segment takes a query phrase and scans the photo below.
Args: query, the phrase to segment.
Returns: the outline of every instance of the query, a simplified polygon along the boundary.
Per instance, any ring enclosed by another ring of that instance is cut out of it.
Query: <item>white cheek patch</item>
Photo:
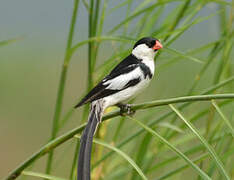
[[[150,48],[145,44],[141,44],[139,45],[133,49],[132,54],[139,59],[147,58],[153,60],[155,55],[156,54],[152,48]]]
[[[121,75],[113,79],[109,80],[102,84],[105,85],[109,85],[105,88],[108,89],[115,90],[119,90],[123,89],[126,84],[130,81],[134,79],[139,78],[142,74],[142,73],[139,67],[137,68],[131,72],[126,74]]]

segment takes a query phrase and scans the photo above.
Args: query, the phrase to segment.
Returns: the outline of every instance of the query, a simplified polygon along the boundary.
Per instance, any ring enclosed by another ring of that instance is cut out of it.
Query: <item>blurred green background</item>
[[[1,144],[0,153],[0,178],[4,177],[13,169],[48,141],[50,137],[54,110],[60,74],[64,56],[72,11],[73,1],[55,0],[24,0],[18,1],[0,0],[0,42],[12,40],[0,46],[0,140]],[[174,55],[164,51],[156,62],[156,69],[155,76],[149,88],[137,98],[135,102],[142,102],[159,99],[181,96],[185,96],[191,87],[197,74],[203,65],[179,56],[175,62],[171,61]],[[197,18],[212,16],[192,26],[187,30],[175,41],[169,46],[183,53],[223,38],[224,25],[221,19],[225,14],[226,23],[230,23],[229,28],[233,33],[233,1],[218,1],[205,3],[191,21]],[[78,49],[72,57],[69,67],[62,112],[63,116],[86,92],[87,84],[88,48],[86,44]],[[125,26],[121,27],[114,35],[137,39],[141,36],[150,36],[152,32],[159,31],[157,38],[162,40],[169,31],[166,27],[171,25],[173,21],[165,23],[170,14],[173,20],[173,11],[177,15],[177,9],[182,6],[185,1],[175,1],[164,5],[163,10],[147,35],[144,31],[141,35],[139,24],[145,14],[140,15],[129,22],[127,32],[123,33]],[[107,5],[102,35],[107,35],[110,30],[126,18],[126,12],[132,15],[142,3],[141,8],[149,6],[155,1],[145,1],[145,6],[141,0],[131,1],[120,1],[108,0]],[[66,177],[72,163],[75,139],[58,148],[55,160],[56,167],[51,174]],[[108,60],[113,54],[117,54],[132,47],[135,41],[127,42],[106,41],[101,44],[97,58],[97,67]],[[88,14],[83,1],[80,0],[73,44],[88,39]],[[193,94],[198,94],[204,89],[212,86],[216,70],[223,56],[221,51],[206,71]],[[59,133],[59,135],[79,125],[82,117],[83,108],[76,110],[67,124]],[[220,78],[222,80],[234,75],[233,50],[232,45],[227,67]],[[188,115],[196,113],[200,107],[209,107],[208,103],[205,102],[198,104],[185,113]],[[45,156],[34,165],[37,171],[44,172],[46,159]],[[206,61],[211,48],[191,56]],[[233,112],[234,105],[230,104],[224,111],[229,119],[234,121]],[[191,1],[185,16],[178,25],[179,27],[198,1]],[[232,81],[227,88],[223,88],[220,93],[233,92],[234,85]],[[190,169],[179,175],[177,179],[185,179],[181,177],[194,175]],[[131,123],[123,127],[123,132],[129,128],[133,131],[138,128]],[[168,110],[168,108],[157,108],[155,116]],[[117,127],[117,122],[112,121],[109,126]],[[152,13],[158,11],[162,6],[152,9]],[[150,22],[155,17],[149,16],[146,20]],[[125,138],[124,134],[120,134],[118,139]],[[197,125],[202,126],[203,122],[199,121]],[[111,142],[110,134],[106,139]],[[104,2],[100,1],[100,10]],[[144,110],[138,116],[144,116]],[[160,29],[164,23],[164,30]],[[229,41],[233,41],[232,35]],[[123,49],[119,49],[123,45]]]

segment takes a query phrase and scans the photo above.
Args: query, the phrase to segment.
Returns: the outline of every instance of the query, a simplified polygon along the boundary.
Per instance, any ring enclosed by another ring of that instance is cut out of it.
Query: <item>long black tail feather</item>
[[[78,163],[77,180],[90,180],[90,165],[91,159],[92,145],[93,137],[95,133],[95,131],[101,119],[102,113],[102,108],[100,103],[95,103],[91,105],[91,108],[88,120],[88,122],[82,134],[80,142],[80,147]]]
[[[91,168],[90,164],[91,160],[92,144],[93,138],[96,128],[98,124],[98,123],[95,119],[92,124],[90,128],[90,131],[88,135],[86,144],[85,149],[84,158],[86,159],[84,159],[83,176],[84,180],[90,180],[90,166]]]
[[[92,121],[93,117],[91,119],[91,116],[82,134],[80,141],[80,147],[78,159],[78,167],[77,176],[77,180],[83,180],[83,170],[85,158],[84,153],[85,155],[85,150],[87,139],[91,125],[92,125]],[[95,113],[92,113],[92,117],[94,114]]]

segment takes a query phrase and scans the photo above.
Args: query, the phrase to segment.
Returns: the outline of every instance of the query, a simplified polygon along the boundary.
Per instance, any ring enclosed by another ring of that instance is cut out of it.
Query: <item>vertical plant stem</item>
[[[67,44],[64,61],[60,78],[56,102],[54,115],[53,119],[52,132],[50,140],[56,139],[55,138],[56,136],[58,131],[59,121],[61,114],[63,100],[65,87],[66,79],[67,75],[67,71],[70,59],[71,59],[71,55],[72,55],[70,50],[71,50],[72,43],[76,21],[77,14],[78,10],[79,0],[74,0],[74,3],[72,17],[70,25],[70,28],[68,36]],[[46,173],[49,174],[51,170],[53,157],[53,151],[51,151],[48,156],[48,158],[46,168]]]
[[[92,58],[93,56],[93,42],[89,42],[88,45],[88,77],[87,81],[88,81],[87,87],[87,91],[88,91],[92,88],[93,84],[93,78],[92,74],[94,66]],[[89,11],[88,10],[89,15],[88,30],[89,28],[88,37],[88,38],[92,38],[93,36],[93,21],[94,5],[94,0],[90,0]],[[82,122],[84,122],[87,118],[88,114],[88,110],[89,106],[87,105],[85,105],[84,108],[84,110],[82,118]]]
[[[88,47],[88,89],[89,91],[92,87],[93,82],[92,73],[93,68],[92,55],[93,42],[89,42]],[[89,38],[93,37],[93,14],[94,0],[90,0],[89,18]]]
[[[100,0],[96,0],[95,9],[94,13],[93,22],[92,21],[93,25],[93,36],[96,36],[98,31],[97,28],[98,30],[98,24],[97,26],[98,22],[99,14],[100,4]],[[98,52],[98,48],[99,42],[93,42],[92,58],[93,65],[93,69],[94,69],[96,62]]]

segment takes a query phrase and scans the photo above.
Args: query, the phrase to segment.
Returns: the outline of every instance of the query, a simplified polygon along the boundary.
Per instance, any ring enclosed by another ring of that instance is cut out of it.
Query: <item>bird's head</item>
[[[158,50],[164,47],[162,45],[157,39],[150,37],[144,37],[136,42],[133,48],[132,53],[135,56],[139,59],[143,59],[143,58],[147,57],[151,59],[153,59],[157,51]]]

